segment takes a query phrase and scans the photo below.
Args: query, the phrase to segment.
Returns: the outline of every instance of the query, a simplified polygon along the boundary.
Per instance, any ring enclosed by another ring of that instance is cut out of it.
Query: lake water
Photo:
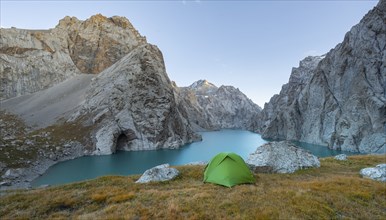
[[[221,152],[233,152],[238,154],[246,160],[249,154],[255,151],[258,146],[267,142],[258,134],[241,130],[220,130],[222,131],[202,132],[203,141],[190,144],[179,149],[173,150],[139,151],[130,151],[132,152],[121,151],[113,155],[101,156],[87,156],[59,163],[49,168],[44,174],[33,181],[31,186],[38,186],[46,184],[53,185],[68,183],[95,178],[99,176],[110,175],[120,175],[141,174],[146,170],[157,165],[168,163],[171,165],[182,165],[190,162],[199,161],[209,161],[212,157]],[[326,147],[301,143],[295,143],[300,147],[305,148],[318,157],[324,157],[336,155],[343,152],[330,150]]]

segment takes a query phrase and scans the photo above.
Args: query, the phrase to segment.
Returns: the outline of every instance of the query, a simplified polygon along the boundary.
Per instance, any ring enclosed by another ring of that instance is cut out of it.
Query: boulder
[[[164,164],[157,166],[150,169],[146,170],[143,174],[136,182],[137,183],[143,183],[154,182],[167,181],[172,179],[179,175],[179,171],[177,169],[169,167],[169,164]]]
[[[11,182],[7,181],[2,181],[1,183],[0,181],[0,186],[11,186]]]
[[[383,182],[386,182],[386,164],[380,164],[375,167],[371,167],[362,169],[360,170],[360,174],[362,177],[371,179]]]
[[[334,159],[343,161],[346,160],[347,160],[347,155],[345,154],[338,154],[340,155],[336,155],[334,158]]]
[[[191,166],[197,166],[195,165],[203,166],[207,165],[207,162],[203,161],[197,161],[193,162],[190,162],[184,165]]]
[[[320,162],[317,157],[308,152],[307,151],[297,147],[293,144],[289,142],[285,141],[279,142],[270,142],[258,147],[254,153],[250,154],[246,162],[249,166],[254,172],[279,173],[292,173],[299,169],[303,169],[313,167],[320,167]]]
[[[2,177],[2,178],[7,179],[15,179],[21,176],[23,173],[25,169],[21,168],[14,168],[16,169],[10,168],[12,169],[8,169]]]

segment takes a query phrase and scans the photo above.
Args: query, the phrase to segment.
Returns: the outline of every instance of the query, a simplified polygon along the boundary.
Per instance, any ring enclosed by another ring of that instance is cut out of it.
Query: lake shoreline
[[[207,142],[208,145],[219,145],[214,142],[211,142],[211,139],[216,138],[216,135],[221,134],[225,134],[225,138],[230,138],[225,143],[232,141],[237,136],[231,136],[237,134],[242,134],[253,137],[259,137],[259,140],[255,139],[251,140],[251,143],[255,146],[247,148],[248,152],[243,152],[244,159],[257,148],[268,141],[261,138],[260,134],[244,130],[230,129],[223,129],[219,131],[211,131],[199,132],[204,136],[202,141],[189,144],[182,146],[178,149],[171,150],[169,149],[162,149],[150,151],[124,151],[114,154],[106,156],[97,156],[89,155],[79,151],[68,156],[64,155],[60,155],[63,157],[58,157],[56,161],[46,158],[32,163],[33,166],[27,168],[23,168],[23,173],[18,177],[10,181],[5,185],[0,186],[0,190],[17,189],[25,189],[36,188],[47,185],[62,185],[71,182],[82,181],[86,179],[90,179],[105,175],[110,175],[110,173],[103,173],[91,177],[57,184],[58,183],[52,184],[48,183],[36,184],[35,181],[40,182],[37,180],[47,173],[50,169],[53,169],[60,164],[73,162],[74,159],[83,160],[95,160],[109,158],[108,163],[114,163],[110,160],[118,160],[126,154],[130,155],[130,154],[142,156],[145,160],[149,155],[159,155],[159,157],[172,157],[169,162],[167,160],[151,165],[155,166],[164,163],[169,163],[173,166],[180,165],[195,161],[207,161],[211,158],[201,159],[203,158],[194,158],[194,149]],[[144,173],[145,168],[135,173],[111,173],[111,175],[131,175]],[[177,155],[185,151],[190,161],[186,160],[180,159],[181,155]],[[323,150],[328,151],[327,147],[314,145],[314,147],[318,147]],[[199,153],[205,152],[208,147],[201,148],[202,152]],[[351,153],[349,152],[339,152],[337,150],[335,154],[342,153]],[[153,157],[157,161],[157,156]],[[143,161],[139,161],[138,163],[143,163]],[[126,159],[127,160],[131,160],[134,158]],[[227,148],[228,150],[233,148]],[[235,150],[241,150],[236,148]]]

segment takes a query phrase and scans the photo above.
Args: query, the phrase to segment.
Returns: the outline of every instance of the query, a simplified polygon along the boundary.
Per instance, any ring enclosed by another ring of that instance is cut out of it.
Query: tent
[[[204,182],[208,182],[217,184],[229,187],[240,184],[247,183],[255,183],[255,179],[253,175],[244,161],[240,156],[234,153],[228,153],[224,152],[218,154],[211,159],[205,169],[204,176]]]

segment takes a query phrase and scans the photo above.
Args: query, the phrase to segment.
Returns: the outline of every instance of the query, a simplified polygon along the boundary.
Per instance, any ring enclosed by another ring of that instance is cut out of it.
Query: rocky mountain
[[[85,101],[76,113],[72,115],[70,121],[79,120],[85,120],[93,125],[92,137],[96,136],[94,141],[96,148],[93,154],[109,154],[113,153],[117,150],[152,150],[162,148],[177,148],[183,145],[199,138],[192,130],[188,121],[182,114],[178,104],[175,95],[172,84],[166,73],[162,54],[156,46],[146,44],[135,49],[113,65],[105,70],[96,77],[91,84],[86,96]]]
[[[138,33],[126,18],[116,16],[108,18],[98,14],[84,21],[79,20],[74,17],[64,17],[54,29],[40,30],[1,29],[0,43],[0,73],[1,85],[0,126],[2,130],[0,138],[0,186],[16,185],[25,186],[34,178],[54,163],[84,155],[100,155],[111,154],[119,150],[152,150],[164,148],[176,148],[202,138],[194,132],[200,129],[235,128],[250,128],[250,117],[261,109],[237,89],[230,86],[217,87],[205,81],[199,82],[188,88],[179,88],[171,82],[167,75],[162,53],[157,47],[146,42],[145,38]]]
[[[128,150],[146,150],[162,148],[176,148],[197,139],[197,135],[193,132],[187,120],[180,113],[172,85],[167,75],[164,64],[162,54],[157,47],[149,44],[133,27],[126,18],[116,17],[107,18],[101,15],[96,15],[82,22],[74,17],[64,17],[54,29],[46,31],[33,31],[12,29],[2,29],[2,55],[8,62],[1,62],[1,66],[8,70],[2,77],[10,80],[4,80],[4,93],[7,98],[32,92],[57,83],[48,89],[32,94],[8,99],[2,103],[2,108],[20,116],[31,126],[42,128],[56,124],[58,120],[81,124],[88,127],[91,145],[96,147],[92,154],[113,154],[117,149]],[[42,60],[37,54],[44,54],[50,57],[49,61]],[[31,77],[36,78],[35,84],[30,86]],[[25,90],[11,90],[18,85]],[[36,71],[29,72],[29,66],[34,66]],[[83,73],[99,74],[94,77]],[[45,75],[52,75],[53,80]],[[20,39],[12,42],[13,38]],[[66,79],[60,83],[56,82]]]
[[[346,34],[343,41],[323,57],[309,57],[302,61],[299,67],[293,69],[288,85],[284,85],[280,94],[273,97],[265,106],[260,117],[260,131],[264,138],[296,140],[328,146],[333,149],[337,149],[358,152],[371,152],[378,153],[386,151],[386,1],[381,0],[376,7],[366,14],[363,19]]]
[[[272,121],[278,120],[282,121],[287,119],[289,121],[283,124],[294,127],[286,127],[283,129],[275,128],[277,133],[277,139],[287,139],[287,133],[293,132],[294,140],[298,140],[296,129],[301,126],[296,116],[294,117],[295,112],[287,110],[293,108],[293,105],[297,104],[296,100],[301,96],[301,92],[310,81],[318,64],[325,56],[309,56],[302,60],[297,68],[293,68],[288,83],[282,86],[280,93],[273,96],[267,104],[266,102],[263,110],[262,110],[256,123],[256,131],[269,137],[269,134],[272,133],[274,122]]]
[[[116,16],[108,18],[98,14],[84,21],[79,20],[74,17],[64,17],[55,28],[47,30],[27,30],[12,28],[6,29],[0,28],[0,72],[1,88],[0,99],[6,99],[39,91],[48,88],[74,76],[80,73],[99,73],[116,62],[132,50],[140,45],[146,44],[146,39],[138,33],[126,18]]]
[[[202,128],[211,130],[225,128],[233,128],[253,130],[253,119],[260,113],[261,108],[250,100],[247,96],[237,89],[232,86],[223,86],[217,87],[213,84],[205,80],[200,80],[187,87],[178,88],[178,92],[182,100],[183,105],[188,113],[187,117],[194,126],[199,129]]]
[[[145,38],[138,33],[126,18],[116,17],[107,18],[101,15],[96,15],[84,21],[68,17],[63,18],[55,28],[48,30],[39,30],[1,29],[0,62],[2,95],[0,125],[2,129],[0,140],[0,162],[1,185],[25,184],[51,165],[59,161],[90,154],[110,154],[118,150],[148,150],[164,148],[176,148],[201,138],[193,130],[180,103],[173,86],[167,75],[161,51],[155,46],[147,43]]]

